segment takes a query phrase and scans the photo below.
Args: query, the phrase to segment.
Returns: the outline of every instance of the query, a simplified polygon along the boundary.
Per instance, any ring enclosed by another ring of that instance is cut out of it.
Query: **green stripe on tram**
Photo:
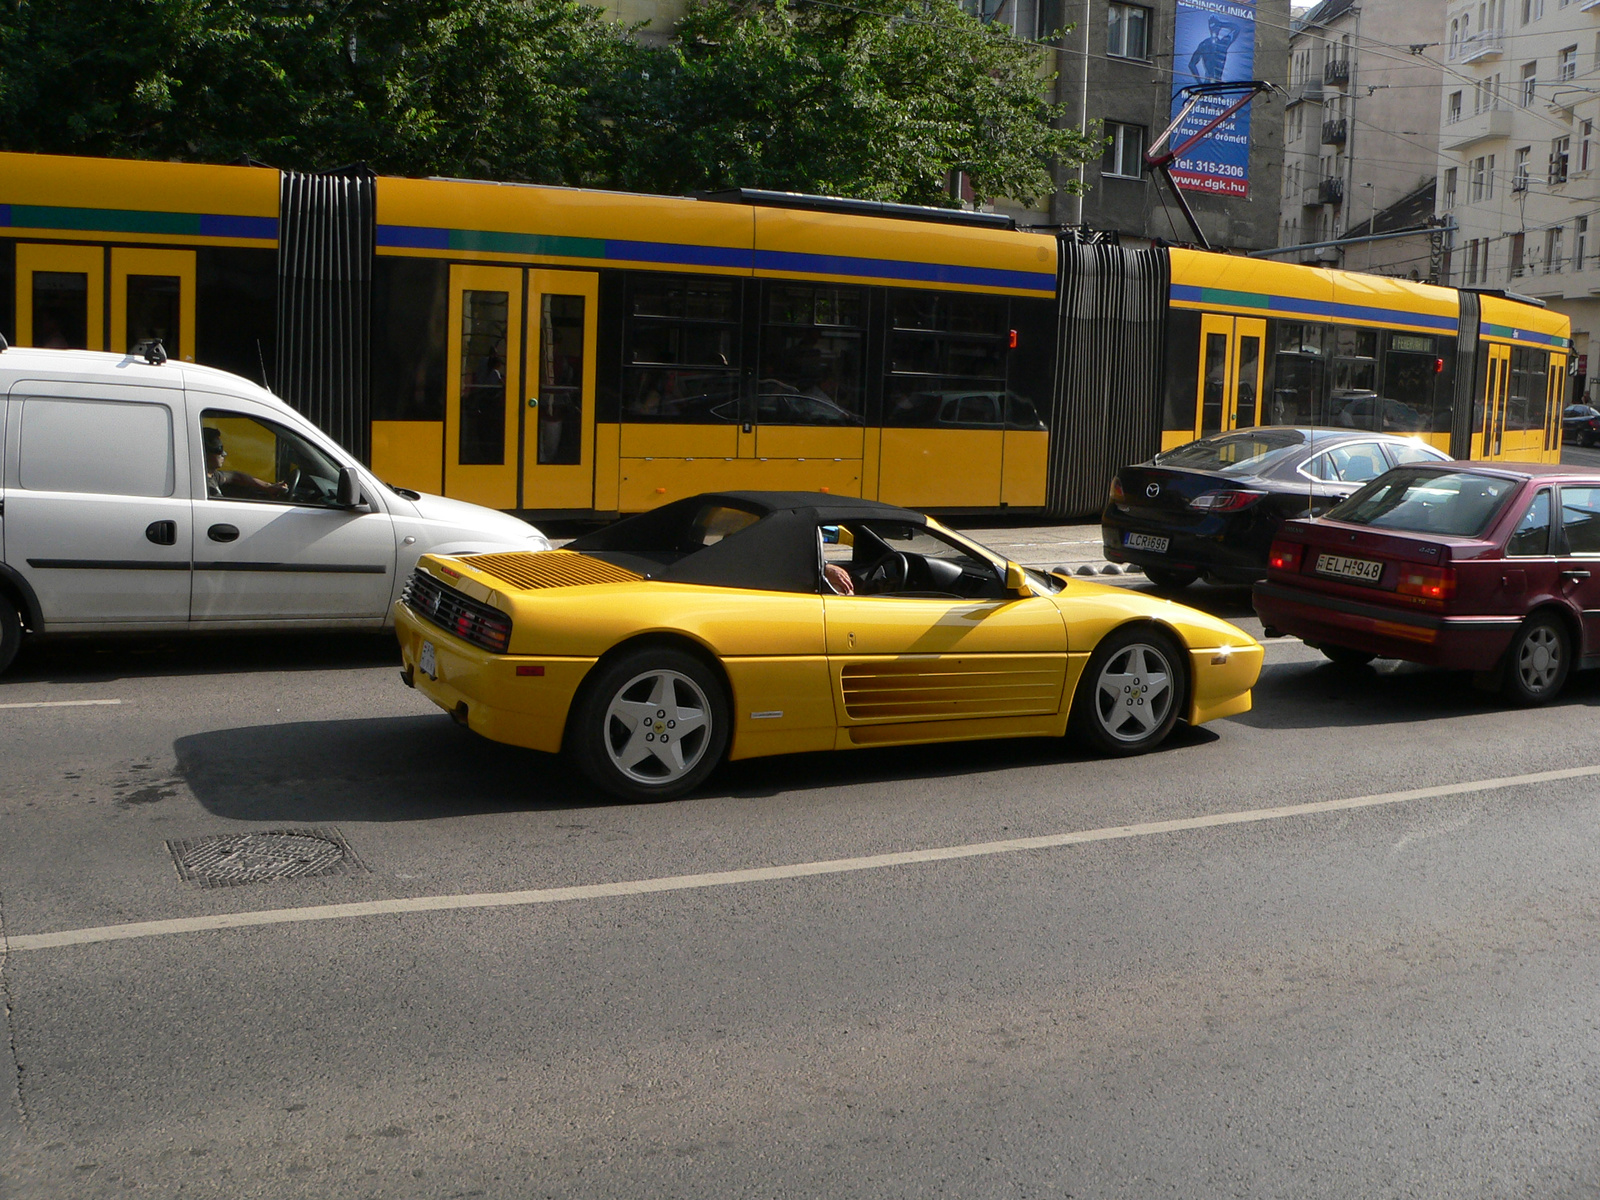
[[[171,234],[199,236],[202,219],[199,214],[147,211],[25,205],[12,204],[10,208],[11,227],[121,233]]]
[[[1226,306],[1271,309],[1271,296],[1265,294],[1206,287],[1198,289],[1203,302]]]
[[[597,259],[605,257],[605,243],[603,239],[553,235],[455,229],[451,229],[448,234],[450,250],[475,251],[496,253]]]

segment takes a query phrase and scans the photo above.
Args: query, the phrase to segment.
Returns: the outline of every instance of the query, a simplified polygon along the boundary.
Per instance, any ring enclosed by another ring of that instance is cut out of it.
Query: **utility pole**
[[[1360,47],[1360,34],[1361,8],[1357,6],[1350,10],[1354,17],[1354,27],[1350,46],[1349,71],[1347,84],[1346,127],[1346,178],[1344,184],[1344,198],[1341,205],[1342,227],[1338,232],[1342,234],[1349,232],[1349,213],[1353,207],[1354,200],[1353,191],[1355,181],[1354,156],[1356,129],[1357,82]]]

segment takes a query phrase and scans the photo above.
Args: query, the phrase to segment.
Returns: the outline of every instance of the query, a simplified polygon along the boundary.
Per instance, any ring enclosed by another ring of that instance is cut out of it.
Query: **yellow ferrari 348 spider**
[[[1195,724],[1249,710],[1263,648],[1242,630],[1210,615],[1138,592],[1021,568],[917,513],[870,501],[806,493],[744,492],[695,496],[625,520],[552,551],[422,557],[395,611],[406,681],[485,738],[542,751],[565,751],[588,778],[608,792],[634,799],[674,797],[699,784],[723,759],[831,749],[1019,736],[1062,736],[1069,727],[1104,753],[1127,756],[1154,748],[1180,719]]]

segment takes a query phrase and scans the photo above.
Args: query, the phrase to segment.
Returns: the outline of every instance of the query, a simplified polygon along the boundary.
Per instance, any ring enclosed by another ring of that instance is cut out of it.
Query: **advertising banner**
[[[1175,118],[1187,100],[1177,89],[1198,83],[1249,81],[1254,78],[1255,0],[1177,0],[1171,116]],[[1246,105],[1171,166],[1173,178],[1182,187],[1226,196],[1249,197],[1250,106]],[[1229,106],[1237,96],[1204,97],[1183,124],[1172,134],[1171,145],[1178,145]]]

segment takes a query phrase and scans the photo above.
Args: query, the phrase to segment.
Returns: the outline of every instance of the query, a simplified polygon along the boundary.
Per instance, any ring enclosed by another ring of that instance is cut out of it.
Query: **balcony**
[[[1350,77],[1350,60],[1346,58],[1328,60],[1324,65],[1323,77],[1326,84],[1343,88],[1348,85]]]
[[[1448,124],[1440,131],[1440,148],[1446,151],[1458,150],[1485,139],[1509,137],[1511,131],[1512,115],[1510,110],[1505,108],[1494,108],[1464,117],[1453,123]]]
[[[1337,204],[1342,202],[1344,191],[1344,181],[1339,178],[1324,178],[1319,183],[1318,187],[1319,203],[1328,204]]]
[[[1321,140],[1323,144],[1338,145],[1344,144],[1347,139],[1347,119],[1339,119],[1323,121],[1322,127]]]
[[[1292,88],[1287,104],[1291,106],[1300,103],[1319,103],[1323,97],[1323,80],[1318,76],[1304,79],[1297,85]],[[1595,1],[1600,4],[1600,0]]]
[[[1452,61],[1467,64],[1498,56],[1504,51],[1504,31],[1496,29],[1480,31],[1461,40]]]

